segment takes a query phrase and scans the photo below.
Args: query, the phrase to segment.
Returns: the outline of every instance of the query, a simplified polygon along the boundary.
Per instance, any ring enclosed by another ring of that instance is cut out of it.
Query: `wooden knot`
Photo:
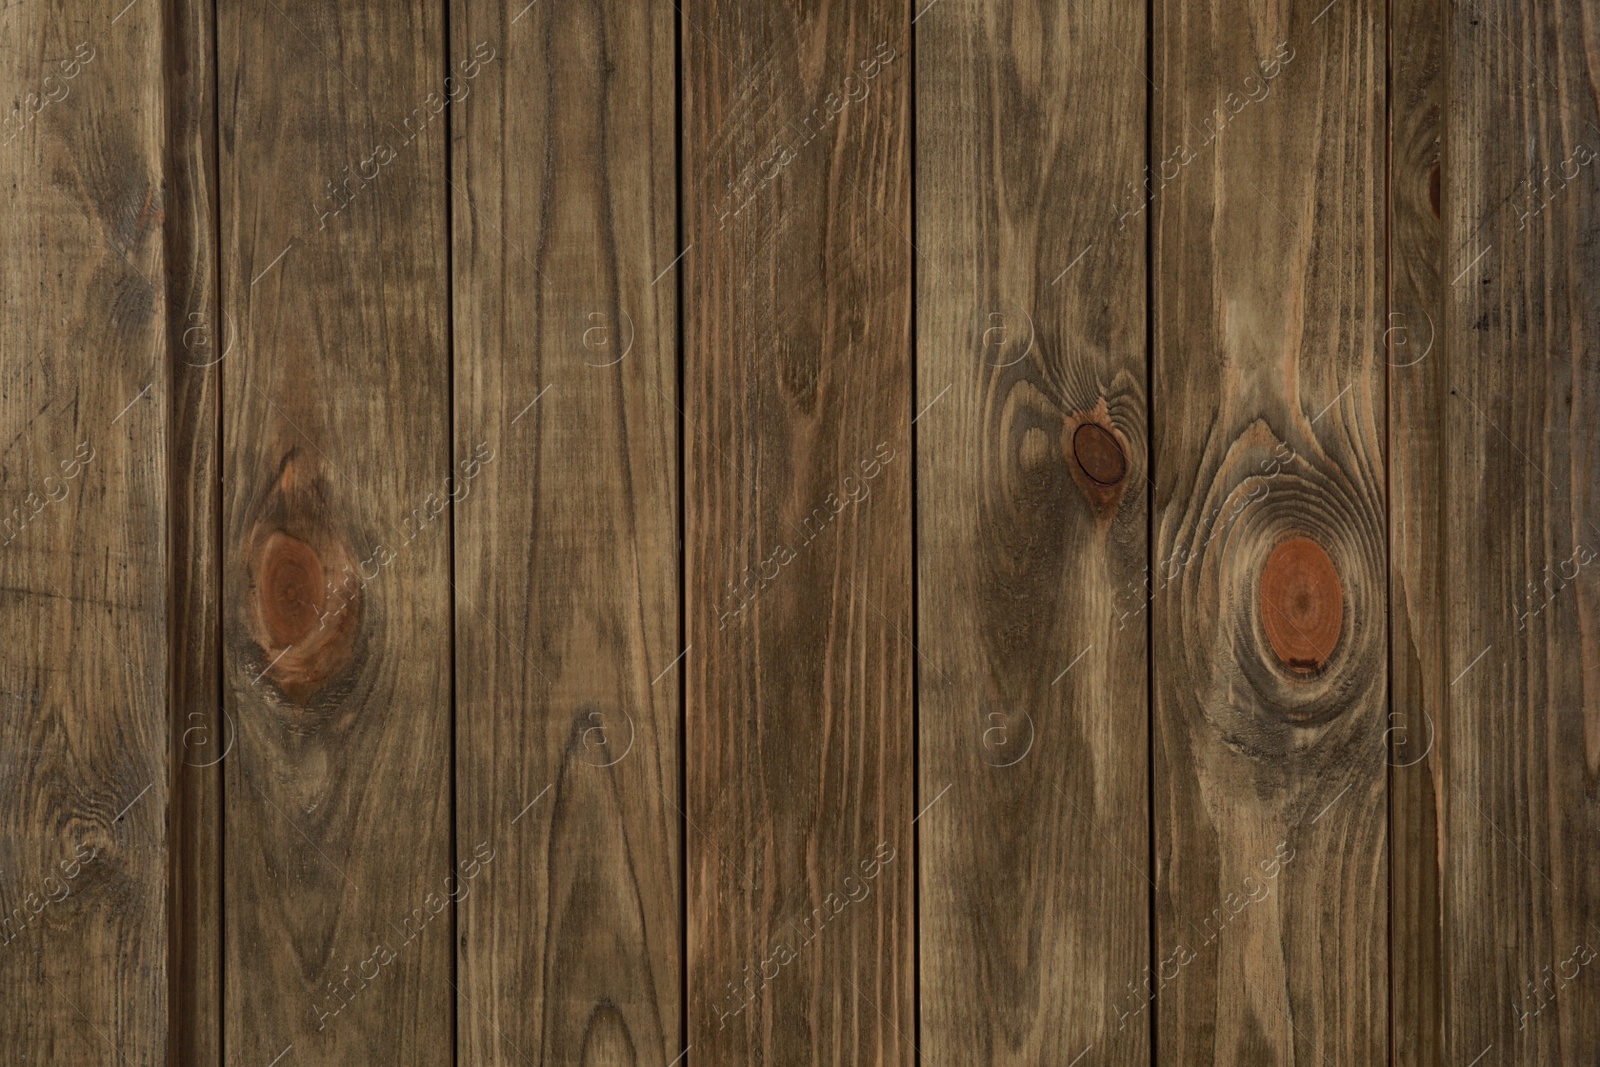
[[[316,628],[324,607],[327,578],[316,552],[305,542],[278,530],[268,537],[260,563],[259,592],[261,612],[272,644],[281,647],[300,641]]]
[[[1073,449],[1075,458],[1079,466],[1088,477],[1101,486],[1113,486],[1121,482],[1126,473],[1128,465],[1126,457],[1113,436],[1105,429],[1095,423],[1085,423],[1078,427],[1073,436]]]
[[[1260,578],[1260,610],[1262,625],[1272,649],[1282,663],[1295,673],[1310,674],[1325,667],[1342,632],[1343,596],[1339,575],[1326,551],[1312,539],[1303,536],[1290,539],[1279,545],[1267,560]]]
[[[284,458],[278,477],[265,496],[241,553],[250,584],[244,604],[246,629],[267,666],[250,668],[271,679],[288,698],[303,705],[351,660],[362,611],[364,579],[345,540],[329,527],[328,487],[314,463],[295,451]]]

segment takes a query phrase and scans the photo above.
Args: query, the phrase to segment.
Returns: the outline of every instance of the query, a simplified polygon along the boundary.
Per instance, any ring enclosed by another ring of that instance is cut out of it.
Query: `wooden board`
[[[997,1064],[1589,1065],[1600,1051],[1600,656],[1596,650],[1600,369],[1600,85],[1592,5],[1429,0],[860,2],[419,0],[381,5],[122,0],[1,10],[0,424],[0,990],[0,1062],[37,1065]]]
[[[918,410],[920,789],[920,945],[921,1052],[927,1064],[1085,1062],[1134,1065],[1150,1063],[1150,1015],[1136,996],[1149,958],[1148,708],[1146,662],[1147,494],[1145,361],[1146,215],[1119,218],[1116,204],[1145,161],[1145,8],[1110,0],[1071,4],[945,0],[917,22]]]
[[[266,1064],[292,1048],[293,1063],[440,1065],[453,1055],[452,839],[450,531],[437,505],[451,473],[445,59],[442,5],[426,3],[331,7],[295,0],[219,6],[221,307],[239,332],[239,356],[224,361],[224,608],[226,705],[239,737],[225,763],[225,1055],[227,1064]]]
[[[1432,1067],[1440,1063],[1444,1025],[1440,831],[1442,771],[1438,742],[1445,723],[1444,612],[1442,597],[1449,562],[1441,552],[1447,515],[1442,498],[1446,381],[1444,287],[1445,230],[1442,218],[1449,5],[1437,0],[1397,0],[1391,5],[1388,233],[1388,304],[1382,344],[1388,382],[1390,697],[1386,720],[1389,738],[1391,1062],[1397,1067]]]
[[[615,0],[579,5],[459,0],[451,8],[452,55],[463,94],[454,121],[453,185],[458,581],[456,592],[458,856],[479,869],[460,902],[459,1063],[668,1064],[682,1053],[679,656],[677,330],[675,131],[675,17],[672,7]]]
[[[173,816],[169,832],[170,997],[172,1066],[221,1063],[222,913],[222,766],[238,736],[233,724],[223,716],[221,679],[220,380],[222,361],[238,350],[235,331],[220,321],[217,303],[218,219],[216,193],[215,10],[208,0],[168,0],[165,10],[169,39],[165,81],[168,167],[164,209],[169,288],[167,304],[167,358],[171,367],[170,447],[167,503],[170,527],[170,657]]]
[[[1155,745],[1157,1060],[1172,1063],[1313,1062],[1376,1063],[1388,1058],[1386,733],[1387,587],[1384,445],[1385,9],[1367,0],[1284,9],[1228,0],[1205,9],[1170,1],[1155,7],[1153,173],[1155,568],[1172,576],[1151,605]]]
[[[711,0],[682,7],[684,405],[686,678],[687,1043],[701,1063],[910,1063],[916,1057],[913,966],[911,484],[909,10],[880,0],[805,13],[771,0]]]
[[[167,833],[170,793],[167,660],[166,473],[169,456],[162,204],[161,10],[156,4],[130,10],[75,5],[13,8],[0,17],[0,78],[7,110],[0,124],[0,174],[6,197],[6,222],[0,228],[0,428],[0,647],[5,649],[0,698],[0,975],[6,1009],[0,1023],[0,1061],[18,1064],[157,1064],[165,1061],[168,1023]]]
[[[1600,764],[1600,670],[1593,619],[1600,602],[1591,572],[1600,553],[1600,499],[1594,490],[1600,447],[1593,414],[1600,395],[1593,331],[1600,318],[1600,201],[1595,196],[1600,163],[1593,11],[1571,2],[1536,8],[1476,2],[1453,7],[1445,182],[1447,366],[1444,556],[1451,561],[1443,592],[1449,722],[1440,739],[1444,768],[1445,1061],[1452,1063],[1574,1064],[1592,1062],[1600,1045],[1600,806],[1593,787]]]

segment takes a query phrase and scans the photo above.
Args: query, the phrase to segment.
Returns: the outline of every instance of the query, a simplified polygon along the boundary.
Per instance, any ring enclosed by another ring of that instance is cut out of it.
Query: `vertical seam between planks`
[[[1158,205],[1145,218],[1145,300],[1146,334],[1145,341],[1146,491],[1146,580],[1153,573],[1156,494],[1154,481],[1155,425],[1154,419],[1156,294],[1154,244]],[[1146,612],[1146,723],[1147,865],[1150,885],[1147,913],[1147,947],[1150,967],[1158,967],[1157,884],[1154,877],[1157,870],[1155,771],[1156,719],[1155,708],[1153,618],[1156,608],[1152,602]],[[1155,118],[1154,72],[1156,0],[1146,0],[1146,69],[1152,77],[1146,77],[1146,100],[1145,173],[1148,177],[1154,160]],[[1158,1005],[1154,998],[1150,1001],[1148,1059],[1152,1067],[1158,1063]]]
[[[163,344],[157,365],[167,371],[166,392],[165,508],[164,591],[166,658],[166,773],[168,788],[166,843],[164,859],[166,882],[163,910],[165,914],[166,1004],[164,1055],[170,1067],[178,1065],[179,1037],[174,1006],[180,1002],[186,971],[181,965],[186,940],[181,933],[185,899],[181,892],[182,874],[191,864],[181,836],[181,806],[185,796],[180,763],[173,755],[181,750],[181,693],[177,669],[181,611],[176,601],[175,562],[177,558],[177,526],[173,518],[179,477],[171,454],[178,427],[177,382],[172,366],[174,356],[173,287],[168,283],[161,294]],[[164,126],[160,157],[163,173],[173,173],[176,161],[171,130],[174,104],[171,82],[161,76],[159,87]],[[163,72],[173,66],[171,59],[182,0],[170,0],[161,7],[161,48]],[[174,263],[172,229],[162,222],[163,269],[169,276]]]
[[[226,586],[222,526],[222,477],[226,454],[224,433],[225,369],[220,359],[216,367],[215,439],[217,447],[213,479],[215,567],[217,624],[214,629],[217,689],[216,709],[224,721],[218,723],[219,734],[226,721],[225,649],[223,631]],[[223,245],[222,190],[220,175],[221,136],[220,15],[218,0],[198,0],[211,6],[212,100],[213,139],[211,157],[214,223],[212,230],[213,246],[214,306],[217,310],[217,337],[223,337],[222,249]],[[218,761],[215,769],[217,797],[217,954],[217,1042],[219,1067],[226,1067],[227,910],[226,873],[227,808],[226,759]]]
[[[679,1041],[689,1045],[688,874],[687,845],[687,714],[689,661],[686,654],[677,678],[679,700],[677,710],[678,818],[679,944]],[[684,263],[676,273],[675,370],[676,393],[675,402],[677,441],[677,569],[678,645],[687,651],[686,510],[686,418],[684,410],[685,341],[684,302],[688,264]],[[683,249],[685,205],[683,180],[685,127],[683,102],[684,72],[682,21],[688,17],[683,13],[673,20],[674,77],[674,137],[675,159],[674,182],[674,247]],[[685,1067],[693,1062],[685,1058]]]
[[[454,203],[453,164],[454,116],[448,113],[445,117],[444,175],[445,276],[447,400],[447,479],[454,477],[456,433],[455,363],[454,239],[453,212]],[[449,510],[448,539],[448,566],[450,637],[449,674],[449,818],[448,837],[451,875],[455,876],[458,861],[457,678],[456,550],[457,546],[456,509],[452,506]],[[450,1061],[452,1065],[459,1063],[460,939],[460,899],[453,901],[450,910],[450,963],[452,996],[450,1004]],[[450,73],[451,23],[452,0],[441,0],[443,20],[441,60],[446,81]]]
[[[177,476],[170,453],[177,423],[176,376],[172,373],[173,289],[168,284],[161,295],[163,343],[157,365],[167,368],[167,439],[165,478],[164,610],[163,626],[166,648],[165,681],[167,775],[168,785],[167,834],[164,862],[166,879],[165,894],[162,904],[166,922],[165,953],[166,1016],[163,1049],[167,1063],[176,1067],[178,1038],[173,1021],[182,984],[180,924],[183,899],[178,889],[186,865],[179,834],[178,807],[183,797],[180,774],[172,757],[181,738],[176,729],[181,715],[175,653],[179,614],[175,600],[176,525],[173,516]],[[173,159],[170,117],[173,105],[169,82],[163,77],[159,85],[165,126],[161,156],[162,171],[171,172]],[[163,5],[161,24],[162,70],[170,67],[176,0]],[[162,222],[163,269],[171,271],[171,229]]]
[[[910,474],[910,606],[912,635],[920,637],[919,549],[920,537],[918,498],[919,447],[915,419],[918,397],[918,290],[920,282],[916,252],[918,234],[917,185],[917,58],[915,18],[907,26],[910,74],[906,102],[908,146],[909,267],[909,408],[912,463]],[[921,1064],[920,1042],[922,1037],[920,928],[921,908],[921,867],[920,834],[914,817],[911,825],[912,951],[913,1028],[917,1037],[912,1043],[914,1063]],[[914,657],[911,662],[911,806],[913,814],[920,808],[920,662]],[[912,4],[907,5],[904,14],[911,17]]]
[[[1386,0],[1384,7],[1385,22],[1384,175],[1383,205],[1384,247],[1384,340],[1379,352],[1384,362],[1384,506],[1386,666],[1385,797],[1384,805],[1387,902],[1385,977],[1388,1027],[1388,1060],[1395,1067],[1400,1060],[1395,1015],[1395,855],[1394,846],[1395,762],[1390,731],[1394,717],[1394,567],[1392,555],[1393,521],[1393,441],[1392,408],[1393,368],[1388,357],[1387,328],[1393,313],[1393,150],[1394,123],[1393,80],[1393,0]]]
[[[1450,898],[1446,866],[1449,802],[1447,745],[1451,723],[1449,686],[1437,685],[1440,715],[1435,734],[1447,744],[1437,744],[1439,767],[1437,779],[1430,769],[1429,780],[1436,810],[1434,856],[1431,861],[1437,864],[1436,898],[1438,953],[1437,997],[1440,1007],[1437,1017],[1436,1047],[1442,1060],[1452,1054],[1445,1043],[1453,1034],[1454,999],[1447,995],[1451,980],[1448,906]],[[1448,455],[1451,419],[1447,398],[1450,387],[1452,322],[1454,302],[1450,289],[1442,285],[1444,269],[1439,270],[1434,285],[1441,298],[1439,306],[1443,327],[1440,354],[1443,365],[1435,375],[1436,410],[1440,412],[1437,457],[1432,474],[1435,503],[1436,544],[1447,547]],[[1449,184],[1451,168],[1452,99],[1454,86],[1455,5],[1450,4],[1442,34],[1443,83],[1440,106],[1440,167],[1441,237],[1436,266],[1443,268],[1449,261]],[[1448,613],[1441,610],[1434,649],[1435,683],[1443,681],[1444,656],[1449,647]],[[1437,605],[1449,604],[1450,567],[1440,567]]]

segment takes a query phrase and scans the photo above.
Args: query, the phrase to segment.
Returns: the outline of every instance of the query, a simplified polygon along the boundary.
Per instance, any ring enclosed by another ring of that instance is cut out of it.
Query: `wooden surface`
[[[907,10],[875,0],[802,17],[786,4],[713,1],[685,6],[683,40],[684,326],[686,714],[686,867],[688,900],[687,1035],[699,1063],[911,1063],[915,1057],[912,817],[911,412],[910,78]]]
[[[0,521],[0,637],[5,651],[0,698],[0,980],[5,1012],[0,1027],[0,1063],[70,1065],[163,1063],[168,1028],[167,827],[171,794],[168,748],[167,413],[169,398],[161,212],[163,27],[160,8],[150,4],[113,23],[114,9],[74,5],[10,9],[0,16],[0,77],[7,108],[0,134],[0,179],[8,202],[0,235],[0,423]]]
[[[1155,17],[1154,200],[1153,442],[1156,495],[1152,553],[1172,579],[1151,606],[1156,840],[1157,1062],[1377,1063],[1388,1056],[1386,737],[1385,367],[1380,348],[1384,311],[1384,9],[1368,0],[1348,0],[1323,12],[1268,10],[1249,3],[1158,3]]]
[[[219,5],[221,307],[239,331],[239,353],[223,361],[224,707],[239,731],[226,767],[224,1062],[266,1064],[289,1047],[300,1063],[439,1065],[453,1053],[452,839],[450,532],[436,512],[450,464],[448,219],[442,86],[443,11],[431,3],[331,8],[295,0]]]
[[[1600,556],[1600,517],[1594,479],[1600,447],[1591,413],[1600,396],[1593,332],[1600,309],[1600,252],[1593,241],[1600,219],[1594,12],[1569,3],[1515,11],[1500,3],[1453,9],[1444,216],[1447,235],[1443,502],[1450,521],[1441,542],[1450,561],[1443,590],[1448,721],[1442,737],[1445,1061],[1563,1064],[1591,1061],[1600,1047],[1600,849],[1600,807],[1593,784],[1600,765],[1600,660],[1596,656],[1594,563]]]
[[[460,901],[458,1063],[669,1064],[683,1049],[679,762],[678,460],[676,277],[654,280],[677,257],[672,7],[615,2],[526,6],[462,0],[451,7],[452,57],[472,57],[477,72],[452,119],[455,328],[456,583],[457,853],[467,859],[481,845],[492,855]]]
[[[1442,494],[1446,392],[1445,233],[1442,211],[1446,149],[1445,111],[1449,6],[1439,0],[1397,0],[1391,5],[1389,122],[1388,297],[1381,350],[1387,362],[1389,546],[1390,698],[1387,712],[1389,793],[1391,1062],[1397,1067],[1432,1067],[1443,1063],[1441,844],[1441,735],[1447,726],[1444,648],[1444,591],[1450,561],[1441,551],[1448,515]]]
[[[220,402],[221,362],[238,349],[236,331],[220,321],[217,300],[216,109],[213,5],[192,0],[168,0],[164,8],[171,62],[166,99],[168,185],[165,200],[168,279],[166,355],[171,377],[168,491],[171,572],[169,672],[173,818],[169,828],[170,1012],[184,1023],[170,1029],[169,1064],[217,1064],[221,1056],[223,763],[237,740],[237,729],[221,710]]]
[[[1595,726],[1600,368],[1600,46],[1593,2],[938,0],[795,5],[766,0],[402,0],[380,5],[121,0],[0,8],[0,602],[0,1062],[30,1065],[1048,1065],[1574,1066],[1600,1058],[1600,727]]]
[[[920,908],[922,1051],[927,1064],[1063,1064],[1086,1051],[1096,1064],[1149,1063],[1150,1014],[1135,996],[1148,962],[1150,901],[1145,577],[1148,494],[1145,371],[1145,215],[1118,223],[1113,198],[1144,166],[1142,126],[1115,117],[1142,115],[1146,87],[1142,46],[1143,8],[1113,2],[985,4],[947,0],[918,21],[918,392],[919,578],[920,784]]]

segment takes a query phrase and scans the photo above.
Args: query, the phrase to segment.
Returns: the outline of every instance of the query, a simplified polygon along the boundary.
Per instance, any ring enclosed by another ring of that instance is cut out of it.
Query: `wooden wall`
[[[771,0],[413,0],[332,6],[300,0],[66,0],[0,9],[0,179],[9,199],[0,257],[0,1063],[70,1065],[1148,1065],[1593,1065],[1600,1047],[1600,319],[1600,11],[1591,1],[935,0],[784,4]]]

